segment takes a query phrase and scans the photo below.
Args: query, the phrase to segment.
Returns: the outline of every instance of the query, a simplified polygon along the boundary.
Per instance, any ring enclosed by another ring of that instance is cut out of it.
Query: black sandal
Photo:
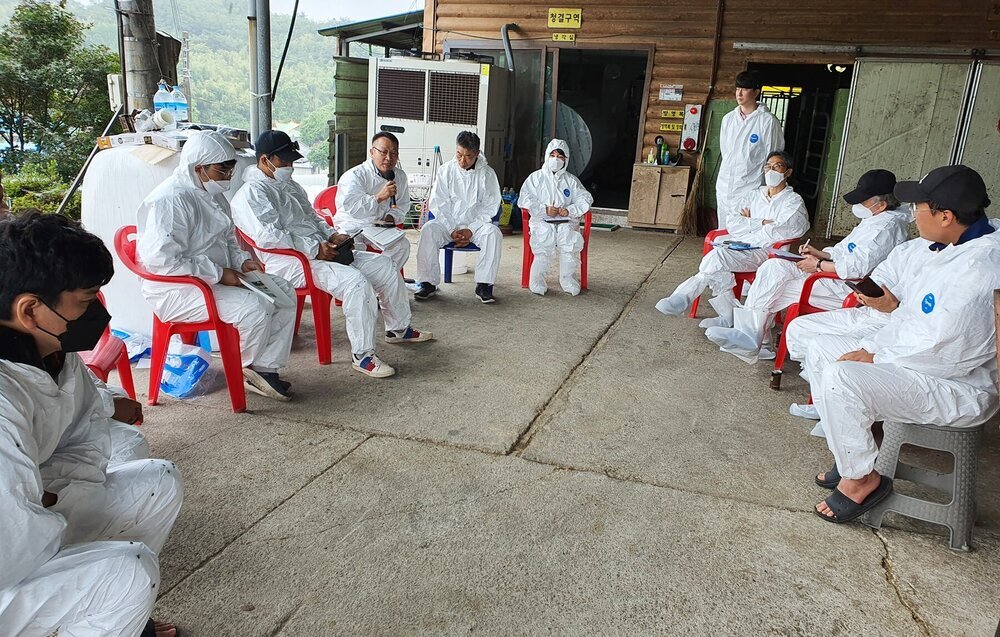
[[[837,466],[834,464],[833,468],[825,472],[822,480],[817,476],[813,477],[815,482],[818,486],[828,489],[834,489],[838,486],[841,479]]]
[[[878,487],[859,505],[837,489],[824,501],[833,513],[833,516],[828,516],[814,508],[814,513],[825,521],[838,524],[853,521],[873,508],[892,493],[892,479],[882,476]]]

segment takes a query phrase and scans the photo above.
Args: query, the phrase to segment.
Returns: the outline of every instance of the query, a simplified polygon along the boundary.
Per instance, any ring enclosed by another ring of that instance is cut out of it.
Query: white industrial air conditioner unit
[[[456,135],[465,129],[480,135],[482,152],[502,183],[504,179],[504,146],[507,134],[509,108],[508,101],[509,71],[500,67],[464,61],[436,61],[411,58],[372,58],[369,65],[368,137],[380,131],[392,132],[400,141],[400,165],[407,174],[413,200],[427,198],[435,156],[435,147],[440,148],[441,160],[446,161],[454,157]]]

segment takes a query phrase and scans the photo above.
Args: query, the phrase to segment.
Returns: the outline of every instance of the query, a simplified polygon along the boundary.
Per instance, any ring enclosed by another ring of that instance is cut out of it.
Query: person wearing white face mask
[[[518,206],[529,211],[530,245],[534,258],[530,271],[529,288],[535,294],[544,295],[548,289],[544,278],[557,249],[560,255],[560,283],[564,292],[574,296],[581,291],[580,272],[580,254],[584,246],[583,237],[579,229],[579,220],[590,208],[594,199],[577,177],[566,171],[570,149],[564,140],[553,139],[546,148],[545,166],[527,177],[519,193]]]
[[[410,204],[407,174],[398,164],[399,154],[399,140],[391,133],[379,131],[372,137],[368,160],[344,173],[339,180],[336,198],[336,211],[333,220],[338,231],[352,236],[359,230],[383,224],[401,224]],[[397,270],[402,269],[409,258],[411,247],[408,240],[400,239],[382,247],[382,251],[391,258]],[[372,246],[361,234],[356,240]]]
[[[836,490],[814,510],[825,521],[843,523],[857,518],[891,493],[893,480],[880,475],[874,467],[879,451],[870,429],[873,422],[917,423],[944,427],[969,428],[988,421],[998,410],[996,320],[993,291],[1000,288],[1000,238],[984,212],[990,203],[983,177],[967,166],[955,165],[933,169],[919,181],[897,183],[894,193],[900,201],[914,203],[917,228],[933,255],[913,284],[915,293],[899,304],[884,327],[820,369],[814,366],[814,397],[827,434],[827,443],[835,459],[834,469],[815,476],[816,483]],[[810,349],[839,350],[845,339],[828,337],[814,341]]]
[[[860,222],[845,239],[824,251],[808,245],[800,246],[799,253],[806,257],[796,263],[781,258],[770,259],[760,267],[744,304],[734,310],[734,327],[709,327],[705,336],[720,346],[721,350],[734,355],[748,363],[755,363],[762,352],[761,348],[768,336],[775,314],[798,302],[806,279],[813,273],[834,272],[842,279],[863,278],[885,259],[893,248],[906,240],[910,213],[899,208],[899,203],[892,193],[896,180],[895,175],[888,170],[871,170],[860,178],[856,188],[843,196]],[[810,302],[813,306],[829,310],[841,307],[844,300],[852,291],[842,280],[822,279],[814,286]]]
[[[309,257],[315,284],[341,301],[353,356],[353,368],[366,375],[381,378],[392,376],[396,371],[376,355],[374,342],[380,305],[386,329],[385,340],[390,343],[413,343],[432,340],[431,333],[417,331],[410,326],[411,312],[405,284],[398,269],[388,255],[354,250],[350,235],[336,234],[314,211],[304,189],[281,172],[301,156],[286,133],[277,130],[263,132],[255,144],[258,166],[247,169],[244,184],[231,201],[234,223],[261,249],[292,249]],[[273,254],[261,251],[259,256],[270,272],[287,279],[297,286],[306,285],[300,261],[292,256]],[[346,241],[347,246],[335,247]]]
[[[235,326],[240,335],[244,379],[249,390],[277,400],[288,401],[290,385],[279,377],[278,370],[287,364],[294,332],[295,307],[277,307],[242,285],[240,273],[260,270],[260,265],[238,245],[228,203],[225,197],[235,165],[235,150],[225,137],[215,131],[199,131],[191,134],[181,152],[179,164],[173,175],[157,187],[141,204],[138,213],[137,257],[151,273],[172,276],[181,275],[197,277],[210,284],[222,320]],[[162,321],[198,322],[208,320],[203,294],[191,285],[143,281],[142,293]],[[271,276],[275,283],[291,298],[296,297],[293,288],[282,278]]]
[[[754,272],[769,258],[768,247],[777,242],[802,236],[809,228],[808,215],[802,197],[787,183],[793,171],[791,156],[781,151],[770,153],[763,165],[766,184],[757,189],[742,202],[739,216],[730,224],[729,233],[724,239],[735,244],[718,245],[702,258],[698,273],[681,283],[671,295],[660,300],[655,308],[663,314],[676,316],[685,313],[695,298],[709,285],[715,296],[709,301],[719,317],[700,322],[701,327],[720,326],[732,327],[733,312],[738,303],[733,293],[735,282],[734,272]]]
[[[784,139],[781,124],[763,103],[757,101],[761,93],[762,82],[757,71],[743,71],[735,77],[737,108],[723,117],[720,135],[720,150],[722,159],[716,185],[718,228],[727,229],[731,220],[739,221],[742,200],[759,187],[761,182],[759,168],[769,153],[784,150]]]

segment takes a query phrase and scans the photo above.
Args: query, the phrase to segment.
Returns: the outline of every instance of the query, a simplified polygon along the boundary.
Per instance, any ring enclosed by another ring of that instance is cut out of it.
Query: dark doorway
[[[764,87],[761,99],[782,123],[785,139],[785,150],[792,155],[795,168],[793,186],[805,201],[811,220],[815,219],[817,205],[829,165],[831,133],[835,125],[833,117],[837,90],[850,88],[852,65],[821,64],[811,65],[799,64],[791,65],[750,63],[747,68],[759,71],[762,76]]]
[[[559,50],[556,100],[557,104],[555,136],[566,140],[571,148],[570,171],[577,175],[594,196],[594,206],[601,208],[627,209],[646,82],[648,52],[632,50],[601,50],[566,48]],[[551,101],[546,100],[545,120],[551,123]],[[552,136],[551,128],[543,143],[548,144]]]

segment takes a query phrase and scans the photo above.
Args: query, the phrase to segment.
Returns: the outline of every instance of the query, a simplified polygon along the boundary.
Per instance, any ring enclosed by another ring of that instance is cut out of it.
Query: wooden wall
[[[649,87],[643,143],[645,156],[659,131],[661,109],[679,108],[685,103],[706,103],[711,98],[731,99],[734,89],[733,78],[749,61],[772,63],[852,63],[854,54],[749,53],[732,49],[735,41],[808,44],[877,45],[909,47],[1000,48],[1000,0],[842,0],[833,3],[826,0],[670,0],[577,0],[557,3],[534,0],[425,0],[424,50],[442,52],[444,40],[493,39],[498,46],[501,25],[515,22],[519,29],[511,34],[512,40],[531,39],[550,46],[574,47],[572,43],[551,43],[551,30],[546,27],[548,6],[583,8],[583,27],[577,31],[577,46],[636,44],[656,47]],[[658,101],[659,84],[683,84],[683,103],[662,103]],[[710,95],[719,11],[724,5],[715,87]],[[671,147],[677,148],[679,133],[662,133]]]

